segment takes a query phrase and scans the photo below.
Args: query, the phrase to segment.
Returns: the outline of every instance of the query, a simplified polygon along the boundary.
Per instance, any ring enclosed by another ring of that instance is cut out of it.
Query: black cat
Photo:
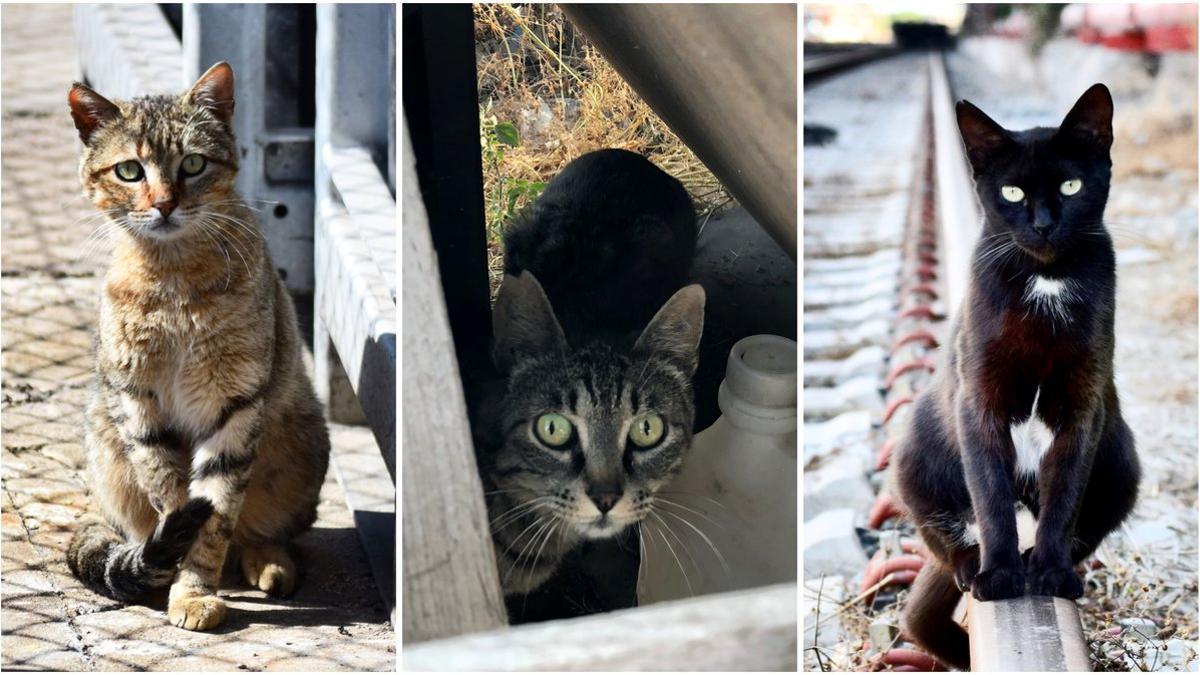
[[[689,195],[680,182],[637,153],[619,149],[605,149],[587,153],[572,161],[552,180],[537,200],[508,225],[504,234],[505,274],[516,276],[527,270],[538,279],[552,306],[568,341],[575,345],[600,338],[631,343],[659,309],[687,281],[696,243],[696,213]]]
[[[964,590],[981,600],[1006,599],[1028,594],[1078,598],[1084,589],[1074,568],[1128,515],[1136,500],[1139,470],[1132,433],[1122,418],[1113,377],[1115,289],[1115,251],[1102,219],[1111,181],[1112,100],[1106,87],[1098,83],[1083,94],[1059,127],[1008,132],[967,101],[957,103],[957,119],[986,221],[973,258],[968,291],[933,383],[919,398],[895,459],[895,484],[933,558],[911,588],[903,619],[908,634],[942,662],[964,670],[970,666],[967,635],[950,617]],[[1024,557],[1018,546],[1015,508],[1026,507],[1038,521],[1034,547]]]

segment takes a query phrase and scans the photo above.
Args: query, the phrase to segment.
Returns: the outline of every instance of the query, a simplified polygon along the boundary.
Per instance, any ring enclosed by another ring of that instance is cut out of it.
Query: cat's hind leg
[[[1136,454],[1132,432],[1119,416],[1111,417],[1101,438],[1074,526],[1071,553],[1072,564],[1077,564],[1093,553],[1103,539],[1127,517],[1135,505],[1140,477],[1140,467]]]
[[[294,561],[285,546],[277,543],[245,547],[241,554],[241,568],[245,581],[251,586],[275,596],[286,596],[292,593],[296,585],[297,569]]]

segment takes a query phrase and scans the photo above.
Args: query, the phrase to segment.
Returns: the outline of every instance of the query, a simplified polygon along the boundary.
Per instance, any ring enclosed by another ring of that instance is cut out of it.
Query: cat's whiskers
[[[210,235],[210,237],[215,237],[219,240],[218,247],[222,252],[227,262],[227,283],[232,274],[232,262],[228,253],[228,248],[232,248],[242,261],[248,277],[250,276],[250,270],[248,262],[238,246],[232,241],[226,237],[222,236],[222,232],[217,225],[217,224],[204,218],[200,217],[195,222],[198,232]]]
[[[543,524],[547,520],[548,516],[540,516],[518,534],[501,553],[501,555],[508,554],[512,549],[524,536],[527,533]],[[521,558],[519,554],[513,557],[514,563]]]
[[[502,580],[502,587],[507,581],[508,577],[518,566],[525,570],[527,564],[522,564],[522,560],[528,562],[527,555],[532,552],[533,548],[545,530],[553,525],[554,517],[544,516],[538,520],[539,526],[537,530],[530,536],[528,542],[514,558],[514,564],[506,575],[504,580]]]
[[[220,226],[219,221],[209,220],[211,214],[207,212],[196,212],[197,222],[201,227],[209,227],[215,236],[219,237],[223,241],[237,254],[242,261],[248,278],[252,276],[251,267],[245,253],[236,238],[225,236],[226,232]],[[229,259],[227,253],[225,258]]]
[[[709,496],[686,492],[674,491],[659,491],[655,493],[654,497],[657,498],[661,495],[671,495],[681,497],[702,499],[728,512],[730,510],[723,503]]]
[[[690,579],[680,559],[674,550],[674,548],[661,529],[658,529],[658,534],[668,549],[679,568],[689,592],[690,597],[695,595]],[[660,523],[666,523],[660,517],[659,520]],[[656,515],[652,511],[650,515]]]
[[[249,222],[220,211],[208,209],[197,211],[208,217],[215,218],[234,227],[238,231],[242,232],[248,235],[253,239],[260,242],[263,238],[262,231]]]
[[[670,506],[681,509],[694,514],[702,518],[718,528],[724,530],[725,528],[707,515],[700,511],[656,495],[655,498],[655,503],[661,503],[665,506]]]
[[[657,512],[651,511],[650,515],[657,519],[662,526],[677,542],[690,562],[694,570],[700,571],[701,569],[695,558],[684,541]],[[693,589],[689,583],[689,590]],[[685,581],[687,580],[687,576],[685,572]],[[681,572],[683,568],[681,564]]]
[[[232,278],[232,262],[227,250],[205,222],[201,221],[197,223],[198,227],[198,234],[202,236],[213,244],[216,249],[221,252],[226,262],[226,272],[225,289],[228,289]]]
[[[75,220],[75,224],[83,224],[95,220],[100,220],[81,245],[77,260],[83,261],[88,259],[98,251],[100,246],[107,241],[114,230],[127,225],[127,219],[123,216],[113,217],[122,210],[118,208],[113,208]]]
[[[532,512],[547,503],[552,503],[553,499],[552,497],[543,496],[528,500],[517,505],[492,519],[490,524],[492,531],[496,531],[519,519],[528,513]],[[503,520],[503,522],[497,522]]]
[[[726,559],[709,537],[691,522],[678,514],[663,509],[661,513],[671,516],[678,520],[698,534],[706,543],[711,549],[719,561],[727,576],[732,573]]]
[[[552,527],[548,530],[529,565],[527,576],[531,576],[536,571],[538,562],[547,544],[556,532],[562,526],[564,521],[554,518],[552,521]]]

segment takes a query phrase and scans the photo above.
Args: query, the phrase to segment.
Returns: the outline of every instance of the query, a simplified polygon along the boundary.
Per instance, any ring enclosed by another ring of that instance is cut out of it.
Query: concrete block
[[[866,476],[866,463],[859,457],[838,455],[814,468],[806,470],[804,476],[804,518],[810,519],[827,511],[851,505],[856,505],[865,508],[871,504],[874,499],[874,493]]]
[[[804,577],[809,578],[825,575],[839,575],[850,578],[862,573],[867,562],[867,558],[855,532],[856,509],[844,508],[827,511],[806,521],[804,525]]]

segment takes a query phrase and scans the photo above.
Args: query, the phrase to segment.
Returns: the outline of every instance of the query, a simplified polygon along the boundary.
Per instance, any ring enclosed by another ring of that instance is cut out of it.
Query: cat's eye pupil
[[[181,172],[187,176],[195,176],[202,172],[206,166],[206,160],[203,156],[196,154],[190,154],[185,157],[181,164]]]
[[[630,427],[629,438],[638,448],[648,449],[658,444],[664,435],[665,425],[661,416],[654,413],[648,413],[635,419]]]
[[[572,435],[571,423],[561,415],[553,413],[549,413],[539,416],[534,425],[534,431],[539,441],[548,446],[556,448],[563,446],[571,439]]]
[[[119,179],[130,182],[136,181],[141,179],[143,174],[141,164],[134,160],[127,160],[116,164],[115,171]]]

